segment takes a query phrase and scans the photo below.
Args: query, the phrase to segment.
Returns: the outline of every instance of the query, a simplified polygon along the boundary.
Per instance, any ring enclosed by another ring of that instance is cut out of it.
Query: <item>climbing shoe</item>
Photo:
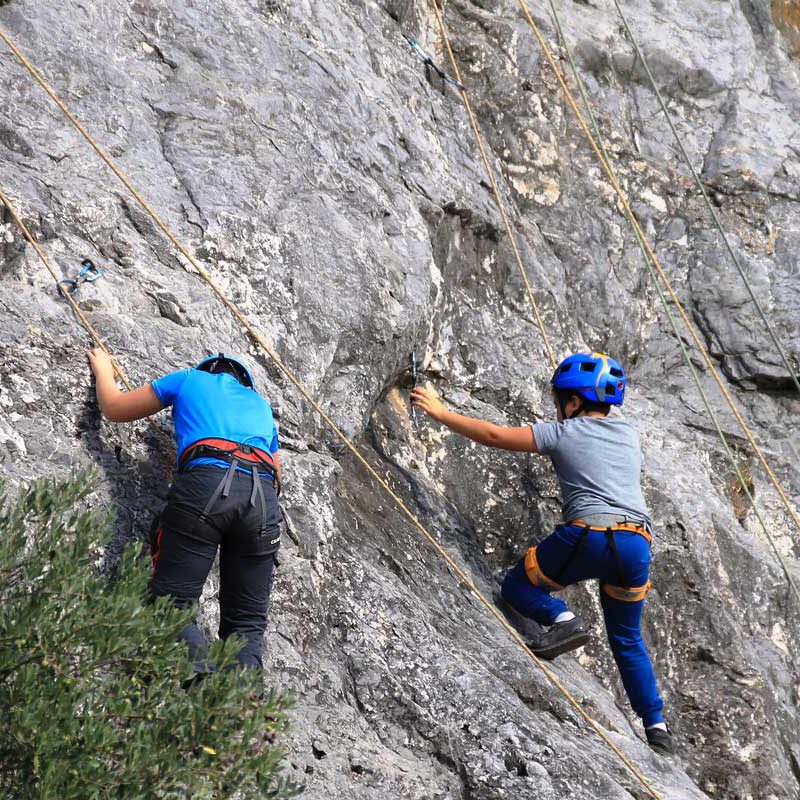
[[[669,731],[662,728],[655,727],[646,729],[646,735],[649,746],[656,752],[663,755],[671,755],[675,753],[675,747],[673,738]]]
[[[547,631],[540,634],[527,643],[529,648],[538,658],[549,660],[557,656],[586,645],[591,638],[581,617],[575,616],[573,619],[553,624]]]
[[[503,598],[502,593],[498,591],[494,593],[493,599],[497,607],[501,610],[508,621],[513,625],[526,641],[532,638],[538,637],[542,635],[543,631],[542,627],[534,621],[518,612],[514,607]]]

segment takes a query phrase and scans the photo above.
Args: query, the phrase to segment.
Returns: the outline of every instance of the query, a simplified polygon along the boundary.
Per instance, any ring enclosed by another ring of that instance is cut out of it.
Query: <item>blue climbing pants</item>
[[[575,525],[560,525],[506,575],[502,588],[503,598],[520,613],[545,626],[553,624],[557,616],[568,609],[567,604],[551,593],[569,585],[589,579],[599,579],[601,602],[609,642],[627,694],[635,713],[641,717],[646,727],[663,721],[662,709],[663,703],[658,692],[653,668],[641,635],[641,619],[650,565],[650,545],[644,537],[634,532],[617,530],[610,535],[604,530],[588,530]],[[638,587],[641,591],[630,592],[624,587]]]

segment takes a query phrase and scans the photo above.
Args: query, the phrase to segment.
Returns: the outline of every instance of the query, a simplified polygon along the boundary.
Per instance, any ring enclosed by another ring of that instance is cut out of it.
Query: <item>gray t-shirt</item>
[[[617,514],[627,516],[629,520],[649,525],[651,521],[641,490],[641,452],[638,432],[626,420],[618,418],[583,416],[561,422],[536,423],[531,425],[539,453],[550,456],[561,487],[564,519],[569,521],[593,514]]]

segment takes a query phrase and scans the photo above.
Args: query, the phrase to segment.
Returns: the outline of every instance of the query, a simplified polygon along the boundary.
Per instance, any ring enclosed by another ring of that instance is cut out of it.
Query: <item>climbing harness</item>
[[[215,458],[229,463],[229,467],[200,516],[204,520],[208,521],[208,516],[219,497],[227,498],[235,472],[240,468],[250,468],[253,480],[253,489],[249,504],[254,507],[256,498],[259,498],[262,515],[261,534],[265,535],[267,520],[266,503],[260,481],[262,475],[266,475],[272,479],[276,491],[276,495],[280,495],[280,480],[272,455],[266,451],[246,444],[214,437],[199,440],[186,447],[180,459],[179,471],[184,471],[191,462],[201,458]]]
[[[749,294],[763,322],[796,389],[800,394],[800,380],[768,318],[737,255],[733,249],[725,230],[709,196],[704,183],[697,171],[687,151],[682,138],[676,128],[648,62],[642,51],[625,14],[618,0],[613,0],[624,29],[638,59],[641,63],[681,154],[689,169],[726,249]]]
[[[744,494],[748,500],[770,545],[795,596],[800,602],[800,590],[772,533],[755,501],[737,458],[727,440],[718,417],[703,386],[691,355],[681,333],[659,279],[660,273],[677,309],[681,314],[716,381],[766,472],[768,478],[778,493],[796,525],[800,528],[800,521],[789,503],[782,487],[769,466],[729,394],[721,382],[710,358],[686,319],[685,312],[647,242],[641,228],[633,215],[604,144],[598,123],[570,47],[565,37],[555,5],[550,3],[555,22],[595,134],[591,133],[576,103],[525,5],[524,0],[520,0],[532,28],[545,52],[578,121],[625,209],[627,218],[633,229],[647,269],[652,279],[672,330],[702,401]]]
[[[231,463],[235,461],[243,466],[256,467],[260,473],[266,473],[277,481],[277,472],[273,457],[269,452],[253,446],[221,438],[209,437],[197,441],[185,447],[180,460],[179,471],[184,471],[189,463],[199,458],[215,458]]]
[[[220,481],[203,509],[199,515],[199,519],[208,523],[212,523],[210,515],[218,499],[229,497],[231,486],[240,464],[239,459],[232,455],[228,469],[224,472]],[[261,513],[260,535],[264,536],[267,532],[267,507],[258,466],[254,464],[251,466],[252,490],[248,504],[255,509],[256,499],[259,501]]]
[[[604,532],[615,563],[619,584],[600,583],[602,588],[610,597],[627,602],[636,602],[644,599],[651,586],[649,581],[643,586],[633,587],[624,585],[622,578],[623,570],[613,533],[619,531],[632,532],[645,538],[648,544],[652,545],[652,535],[647,528],[640,523],[632,521],[628,522],[626,517],[613,514],[605,514],[594,517],[589,521],[603,524],[595,524],[579,519],[568,522],[564,526],[581,528],[575,544],[555,575],[551,578],[544,573],[539,566],[536,547],[529,548],[525,558],[525,570],[530,581],[535,585],[547,591],[558,591],[567,587],[560,582],[566,571],[582,551],[587,535],[593,531]]]
[[[609,548],[614,559],[617,572],[618,586],[605,582],[600,585],[604,592],[613,598],[625,602],[638,602],[644,600],[651,587],[651,582],[647,581],[644,585],[635,587],[623,584],[622,578],[623,570],[614,535],[614,530],[633,530],[637,533],[644,536],[650,540],[641,530],[629,528],[606,528],[605,534]]]
[[[166,224],[71,112],[7,35],[0,27],[0,36],[23,65],[151,218],[156,225],[186,259],[223,304],[240,323],[248,334],[263,350],[372,478],[381,487],[463,584],[518,644],[527,658],[537,667],[568,702],[579,716],[593,729],[655,800],[661,799],[645,777],[592,717],[552,670],[531,652],[523,638],[486,596],[478,588],[470,576],[459,565],[371,464],[350,439],[325,411],[262,335],[214,281],[210,274],[177,238]],[[501,214],[510,237],[515,254],[551,365],[555,367],[555,361],[544,326],[507,217],[503,208]],[[499,189],[490,171],[495,198],[499,198]],[[469,108],[473,129],[477,131],[477,123]],[[484,163],[488,166],[488,159],[481,144]]]
[[[431,68],[443,81],[452,85],[461,90],[465,89],[464,85],[458,80],[449,75],[436,64],[431,55],[420,46],[416,39],[409,35],[404,33],[403,36],[406,40],[414,52],[420,59],[427,68]]]
[[[69,278],[58,281],[57,284],[61,293],[68,293],[72,295],[76,293],[82,283],[90,283],[95,281],[104,276],[104,272],[89,259],[84,259],[81,263],[81,268],[77,275],[73,278]]]

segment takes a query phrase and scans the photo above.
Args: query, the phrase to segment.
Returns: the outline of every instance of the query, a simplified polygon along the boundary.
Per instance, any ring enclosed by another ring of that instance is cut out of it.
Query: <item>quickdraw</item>
[[[420,59],[425,66],[431,68],[443,81],[452,85],[465,92],[465,86],[459,81],[451,76],[437,65],[430,54],[419,45],[415,38],[407,34],[402,34],[412,49]]]
[[[84,259],[81,263],[81,268],[76,277],[64,279],[58,282],[59,291],[65,293],[74,294],[82,283],[95,281],[104,275],[103,271],[98,267],[89,259]]]
[[[412,382],[412,391],[417,387],[418,379],[416,351],[412,351],[410,358],[410,367]],[[415,430],[419,430],[419,421],[416,406],[410,401],[410,409],[413,426]]]

